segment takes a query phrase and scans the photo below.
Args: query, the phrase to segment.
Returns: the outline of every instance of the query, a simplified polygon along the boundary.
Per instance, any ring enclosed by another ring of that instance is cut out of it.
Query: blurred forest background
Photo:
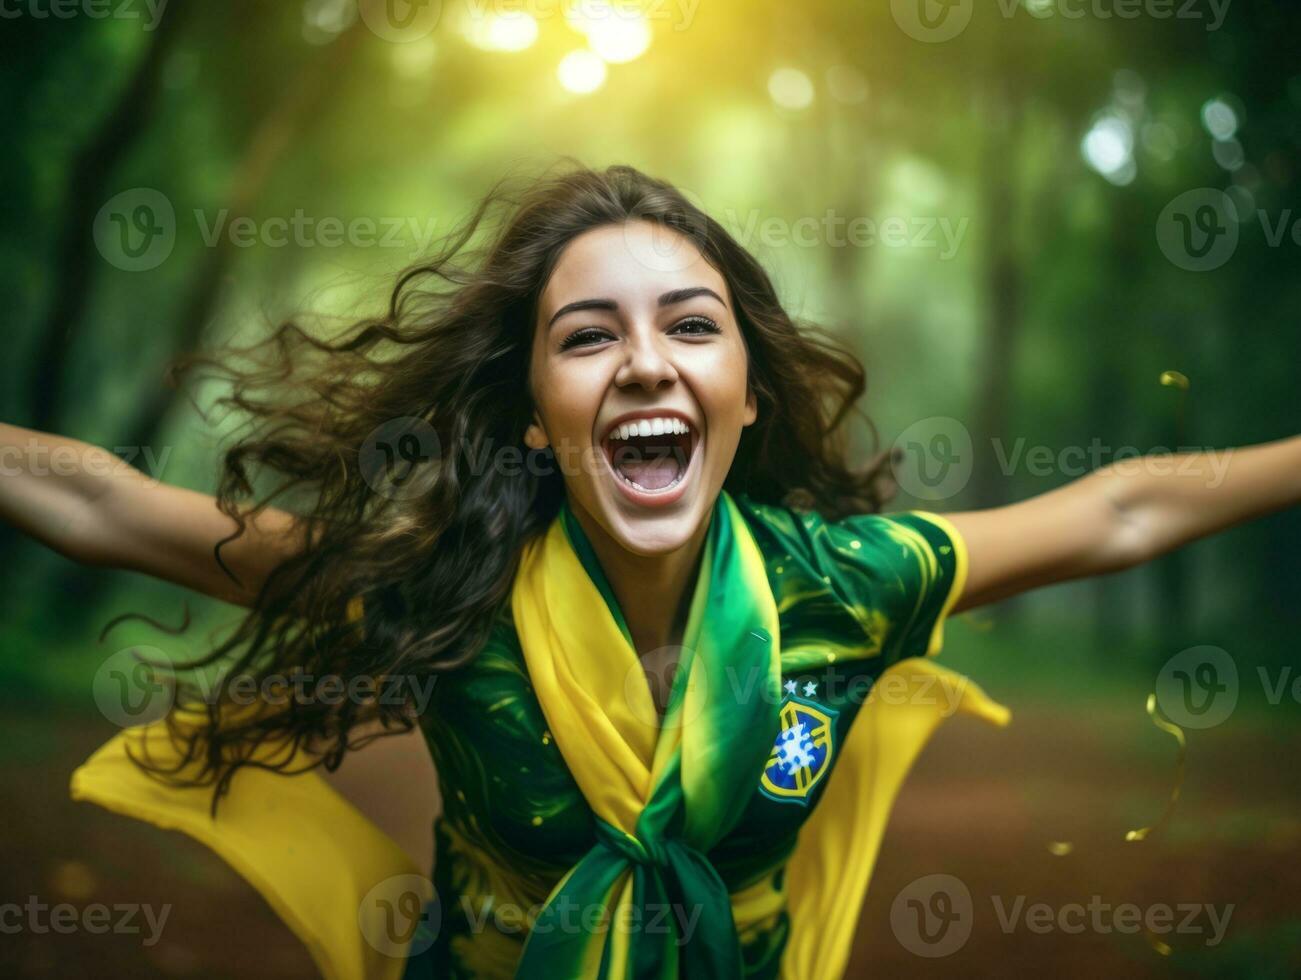
[[[216,391],[163,386],[167,361],[193,347],[255,338],[281,319],[309,311],[343,322],[382,308],[396,272],[428,251],[502,175],[539,172],[564,154],[594,167],[625,162],[676,183],[762,259],[794,315],[831,326],[861,355],[870,373],[864,408],[884,444],[935,446],[933,432],[967,434],[967,476],[937,495],[907,476],[894,507],[951,510],[994,505],[1046,491],[1080,474],[1085,453],[1247,445],[1298,433],[1301,287],[1301,10],[1290,4],[1142,0],[896,0],[886,3],[641,0],[615,6],[481,0],[385,4],[344,0],[145,4],[15,0],[4,7],[0,306],[6,318],[0,420],[105,445],[165,482],[213,491],[221,446],[239,420],[204,421],[186,396],[208,405]],[[958,721],[942,730],[904,790],[865,910],[850,975],[981,975],[1051,969],[1068,976],[1297,975],[1301,970],[1301,774],[1297,765],[1301,512],[1235,529],[1140,570],[1052,589],[954,620],[944,657],[1014,709],[1012,727],[992,734]],[[159,944],[128,935],[0,934],[0,972],[17,976],[311,976],[307,957],[250,888],[196,844],[67,800],[69,772],[114,730],[92,698],[92,680],[108,653],[134,641],[188,657],[237,610],[131,574],[83,568],[0,529],[0,761],[0,901],[172,902],[176,909]],[[1169,658],[1199,644],[1223,648],[1238,667],[1237,708],[1219,724],[1189,732],[1187,778],[1172,822],[1140,844],[1122,837],[1159,816],[1174,780],[1175,741],[1152,726],[1142,707]],[[1068,934],[1000,930],[988,897],[1234,905],[1223,944],[1196,935]],[[946,959],[919,958],[890,932],[891,901],[911,879],[942,871],[968,884],[978,908],[970,942]],[[187,600],[199,624],[181,639],[131,625],[98,642],[104,624],[131,609],[175,625]],[[1169,370],[1190,378],[1188,391],[1157,382]]]

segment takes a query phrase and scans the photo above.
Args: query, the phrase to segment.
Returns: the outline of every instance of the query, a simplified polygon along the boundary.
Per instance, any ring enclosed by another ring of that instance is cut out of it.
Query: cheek
[[[599,371],[592,369],[584,370],[581,364],[576,363],[567,370],[541,371],[543,382],[540,410],[556,437],[583,440],[589,435],[604,390]]]
[[[744,413],[747,388],[747,362],[744,350],[739,348],[734,351],[720,352],[720,356],[703,361],[697,367],[695,374],[707,407],[720,420],[735,420],[739,426]]]

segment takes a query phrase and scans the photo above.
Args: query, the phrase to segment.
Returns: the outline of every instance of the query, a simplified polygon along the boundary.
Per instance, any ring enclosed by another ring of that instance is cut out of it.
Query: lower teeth
[[[680,483],[682,479],[681,474],[673,479],[670,483],[663,487],[655,490],[651,490],[637,483],[622,473],[619,473],[620,478],[634,488],[642,492],[655,493],[664,492],[674,487]]]

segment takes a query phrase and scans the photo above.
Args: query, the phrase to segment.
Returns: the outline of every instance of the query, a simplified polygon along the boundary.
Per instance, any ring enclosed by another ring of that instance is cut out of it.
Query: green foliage
[[[867,361],[871,383],[865,408],[887,443],[916,420],[942,414],[963,420],[979,443],[1161,447],[1175,440],[1175,401],[1155,379],[1172,367],[1192,378],[1184,439],[1195,446],[1243,445],[1296,432],[1298,244],[1271,245],[1257,217],[1248,214],[1234,258],[1212,273],[1188,272],[1165,259],[1153,231],[1164,206],[1189,188],[1230,188],[1277,223],[1296,199],[1301,91],[1288,45],[1299,24],[1292,6],[1233,5],[1221,29],[1182,19],[1034,16],[1017,4],[980,5],[962,36],[933,45],[906,36],[885,3],[655,4],[647,53],[609,68],[604,86],[586,96],[563,89],[555,72],[562,57],[586,43],[554,4],[537,3],[538,39],[523,51],[483,50],[468,42],[461,19],[495,6],[448,1],[432,34],[403,44],[381,40],[347,3],[240,3],[169,8],[177,29],[146,31],[133,19],[7,20],[5,154],[0,167],[6,189],[0,296],[9,318],[0,414],[30,425],[33,366],[51,330],[66,338],[54,429],[111,447],[138,430],[168,358],[190,344],[258,336],[269,324],[306,310],[346,319],[379,309],[393,279],[505,172],[537,172],[563,153],[595,166],[626,161],[679,184],[761,256],[795,314],[831,324]],[[1070,586],[1012,608],[1079,638],[1085,672],[1105,676],[1114,637],[1164,636],[1187,623],[1197,636],[1264,637],[1246,656],[1283,663],[1292,652],[1276,639],[1296,624],[1301,570],[1285,545],[1301,528],[1294,513],[1229,532],[1190,550],[1186,590],[1164,589],[1159,568],[1129,572],[1124,585]],[[175,248],[156,269],[131,273],[103,260],[71,195],[74,163],[115,111],[138,116],[139,126],[99,172],[92,212],[118,192],[144,186],[164,193],[176,211]],[[64,655],[14,627],[41,632],[61,603],[51,588],[67,568],[40,562],[10,595],[0,663],[6,678],[76,687],[76,669],[37,675],[19,663]],[[204,421],[182,399],[152,421],[151,444],[167,481],[211,490],[221,441],[239,420]],[[1133,136],[1131,179],[1111,181],[1089,165],[1081,144],[1105,114],[1126,119]],[[910,242],[836,245],[823,229],[804,245],[792,231],[831,212],[841,219],[903,220]],[[1001,474],[934,508],[954,509],[1044,492],[1069,475]],[[1246,165],[1231,172],[1215,161],[1201,108],[1216,97],[1235,108]],[[239,217],[263,231],[298,214],[314,223],[305,242],[236,244],[228,233]],[[320,221],[401,228],[395,246],[322,243]],[[82,638],[138,594],[110,592],[60,625]],[[779,106],[770,90],[780,68],[804,72],[814,97],[804,108]],[[157,79],[137,104],[122,101],[152,45],[166,45]],[[49,323],[50,309],[71,287],[85,298],[69,322]],[[918,242],[919,222],[966,229],[949,256],[937,227]],[[66,264],[60,241],[82,241],[82,262]],[[207,406],[217,392],[202,385],[193,392]]]

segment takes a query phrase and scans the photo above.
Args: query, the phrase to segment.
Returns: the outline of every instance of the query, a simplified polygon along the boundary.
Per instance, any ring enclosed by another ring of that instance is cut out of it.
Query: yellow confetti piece
[[[1159,379],[1159,383],[1164,386],[1180,388],[1180,390],[1187,391],[1190,387],[1190,382],[1187,376],[1178,371],[1172,370],[1168,370],[1161,373]]]
[[[1161,373],[1159,377],[1159,383],[1163,386],[1175,389],[1179,392],[1175,424],[1175,449],[1183,443],[1186,418],[1186,406],[1190,384],[1188,377],[1180,372],[1173,370],[1168,370]]]
[[[1156,727],[1172,735],[1178,743],[1178,751],[1174,784],[1167,804],[1162,814],[1152,825],[1128,831],[1125,835],[1125,841],[1145,841],[1153,831],[1163,829],[1171,818],[1179,798],[1185,773],[1186,749],[1186,739],[1181,728],[1165,717],[1158,707],[1155,693],[1150,693],[1147,698],[1146,711]]]
[[[1170,956],[1172,949],[1168,944],[1158,938],[1149,930],[1145,928],[1144,932],[1149,944],[1156,952],[1162,956]]]
[[[1055,856],[1065,856],[1070,854],[1074,851],[1074,846],[1072,842],[1064,841],[1054,841],[1047,844],[1049,852]]]

